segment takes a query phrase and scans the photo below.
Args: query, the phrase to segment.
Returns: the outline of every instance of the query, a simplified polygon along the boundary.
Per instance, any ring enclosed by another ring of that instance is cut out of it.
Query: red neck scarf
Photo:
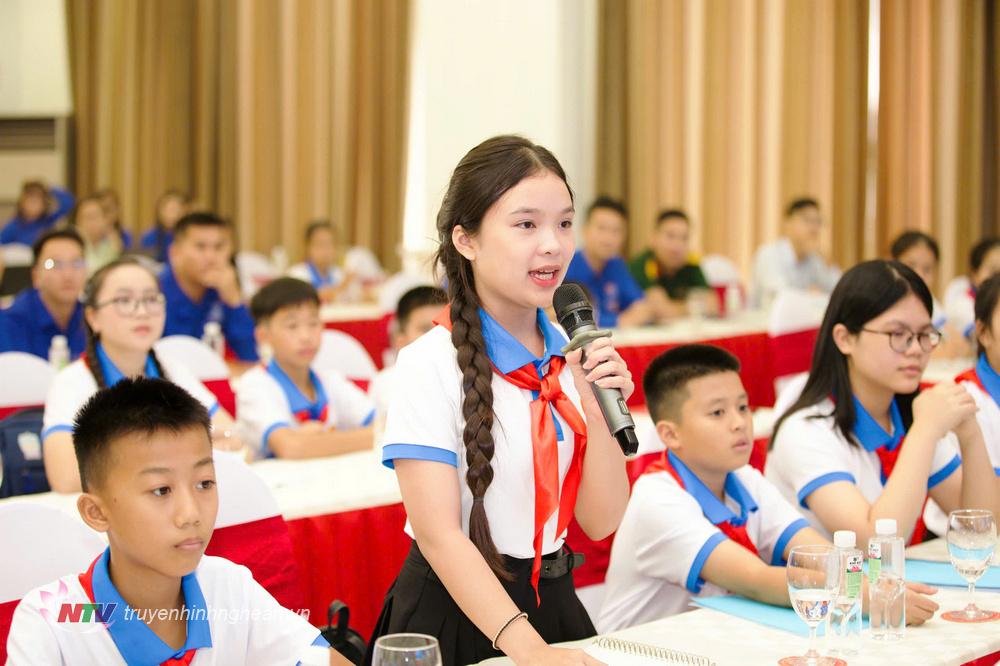
[[[533,549],[534,553],[531,581],[536,593],[536,602],[541,603],[537,592],[541,566],[542,548],[544,527],[553,514],[558,511],[556,535],[563,534],[574,514],[576,499],[582,475],[583,458],[587,442],[586,422],[561,387],[558,377],[565,365],[564,357],[552,356],[546,376],[540,379],[533,364],[527,364],[508,374],[503,374],[494,366],[493,371],[508,382],[519,388],[537,392],[538,398],[530,402],[531,438],[532,442],[535,500]],[[554,416],[550,408],[554,408],[573,430],[574,436],[573,458],[560,492],[558,446]],[[435,323],[451,331],[450,305],[435,319]]]
[[[719,530],[731,540],[747,549],[754,555],[759,557],[759,552],[749,537],[745,524],[740,526],[735,526],[729,520],[715,525]],[[652,464],[643,473],[650,474],[664,471],[668,472],[682,489],[687,490],[684,482],[672,464],[666,451],[661,458]]]

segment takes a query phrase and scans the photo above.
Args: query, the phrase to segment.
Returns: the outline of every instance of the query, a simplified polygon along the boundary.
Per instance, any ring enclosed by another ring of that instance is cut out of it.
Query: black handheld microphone
[[[557,288],[554,295],[553,304],[557,319],[570,338],[570,347],[582,346],[587,342],[602,336],[594,321],[593,307],[580,287],[572,283],[566,283]],[[609,430],[615,438],[626,456],[634,456],[638,448],[638,441],[635,431],[635,425],[620,390],[615,388],[604,388],[592,383],[591,387],[600,406]],[[610,335],[609,331],[603,335]]]

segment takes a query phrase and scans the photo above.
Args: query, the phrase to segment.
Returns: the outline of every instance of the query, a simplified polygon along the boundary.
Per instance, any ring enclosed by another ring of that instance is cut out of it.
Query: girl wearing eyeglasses
[[[232,419],[219,405],[212,393],[183,366],[157,358],[152,346],[162,335],[165,319],[164,298],[155,275],[136,260],[125,258],[114,261],[96,272],[87,283],[84,293],[84,311],[87,341],[84,355],[61,371],[54,379],[46,400],[42,432],[44,465],[51,489],[60,492],[77,492],[81,489],[72,436],[75,414],[96,391],[113,385],[125,377],[142,376],[168,379],[185,389],[206,406],[217,431],[232,431]],[[238,446],[237,442],[229,440],[226,447]]]
[[[865,544],[879,518],[894,518],[900,535],[920,540],[924,531],[921,518],[928,495],[946,512],[966,506],[992,481],[977,470],[964,470],[958,451],[982,449],[982,435],[976,422],[976,404],[967,391],[950,381],[920,392],[920,380],[931,353],[942,338],[931,322],[932,297],[924,281],[911,269],[896,261],[877,260],[860,263],[844,274],[832,294],[817,339],[808,380],[800,397],[777,423],[765,475],[798,507],[817,529],[829,536],[836,530],[853,530]]]

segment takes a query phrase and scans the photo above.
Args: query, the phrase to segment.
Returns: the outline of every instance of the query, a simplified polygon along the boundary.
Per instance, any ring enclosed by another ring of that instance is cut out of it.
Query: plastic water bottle
[[[203,332],[202,341],[221,357],[225,355],[225,342],[221,328],[220,322],[209,321],[205,323]]]
[[[869,592],[870,598],[869,611],[872,637],[877,640],[895,641],[903,638],[905,631],[905,544],[903,538],[896,536],[897,524],[894,519],[878,519],[876,523],[876,535],[869,540],[868,551],[869,579]]]
[[[272,248],[270,258],[272,266],[279,275],[284,274],[288,266],[288,255],[285,247],[281,245],[277,245]]]
[[[51,340],[48,355],[48,360],[57,372],[69,364],[69,352],[67,338],[61,335],[55,335]]]
[[[834,532],[834,544],[839,551],[841,568],[841,583],[832,610],[830,618],[829,646],[832,653],[841,656],[848,657],[857,655],[861,646],[862,612],[861,594],[863,578],[862,568],[864,557],[862,551],[856,548],[856,533],[844,530]]]
[[[724,294],[724,312],[727,317],[733,317],[739,314],[742,309],[742,297],[739,286],[735,284],[731,284],[726,287]]]

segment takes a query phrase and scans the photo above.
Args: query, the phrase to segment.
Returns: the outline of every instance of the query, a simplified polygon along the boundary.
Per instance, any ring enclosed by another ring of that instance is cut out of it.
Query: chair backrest
[[[266,484],[241,458],[238,454],[216,451],[214,455],[216,476],[219,490],[219,507],[214,534],[205,553],[209,555],[223,557],[248,568],[257,582],[271,593],[284,607],[294,610],[303,609],[305,597],[300,574],[295,559],[290,535],[277,503]]]
[[[801,395],[809,376],[809,372],[801,372],[796,374],[780,377],[775,381],[776,399],[773,411],[775,416],[775,421],[787,412],[789,409]]]
[[[379,310],[384,314],[395,313],[400,298],[408,291],[418,286],[433,285],[431,281],[423,277],[409,273],[401,272],[388,277],[380,288],[378,302]]]
[[[0,378],[4,378],[0,383],[0,408],[35,406],[44,404],[50,385],[56,374],[55,369],[46,361],[34,355],[22,352],[0,352]]]
[[[25,266],[30,267],[33,263],[33,251],[31,246],[24,244],[16,243],[0,245],[0,259],[5,267],[19,266]]]
[[[362,246],[353,246],[345,253],[343,265],[346,272],[354,274],[363,282],[378,282],[386,276],[378,259],[370,249]]]
[[[321,346],[317,355],[313,362],[314,367],[323,370],[334,370],[350,379],[371,380],[377,373],[377,368],[370,355],[361,343],[347,333],[332,329],[323,330]]]
[[[235,259],[241,285],[241,290],[245,298],[252,297],[258,289],[277,277],[280,273],[272,264],[269,258],[260,253],[251,251],[242,251],[237,254]]]
[[[829,296],[795,289],[783,289],[775,296],[769,316],[768,332],[772,336],[778,336],[789,333],[818,328],[822,322]]]
[[[184,366],[198,379],[203,381],[229,378],[229,370],[224,360],[210,347],[200,339],[184,335],[174,335],[162,338],[153,345],[157,355]]]
[[[727,257],[717,254],[712,254],[704,256],[700,263],[700,267],[707,281],[710,286],[719,286],[733,284],[740,284],[742,281],[742,277],[734,262]]]
[[[0,420],[0,498],[36,493],[46,492],[50,490],[44,467],[41,437],[44,409],[39,406],[15,412]]]
[[[17,546],[0,548],[0,571],[5,572],[0,578],[0,602],[19,599],[32,589],[63,576],[84,572],[106,546],[105,542],[79,519],[55,508],[25,501],[0,504],[0,534],[6,535],[8,544]]]

